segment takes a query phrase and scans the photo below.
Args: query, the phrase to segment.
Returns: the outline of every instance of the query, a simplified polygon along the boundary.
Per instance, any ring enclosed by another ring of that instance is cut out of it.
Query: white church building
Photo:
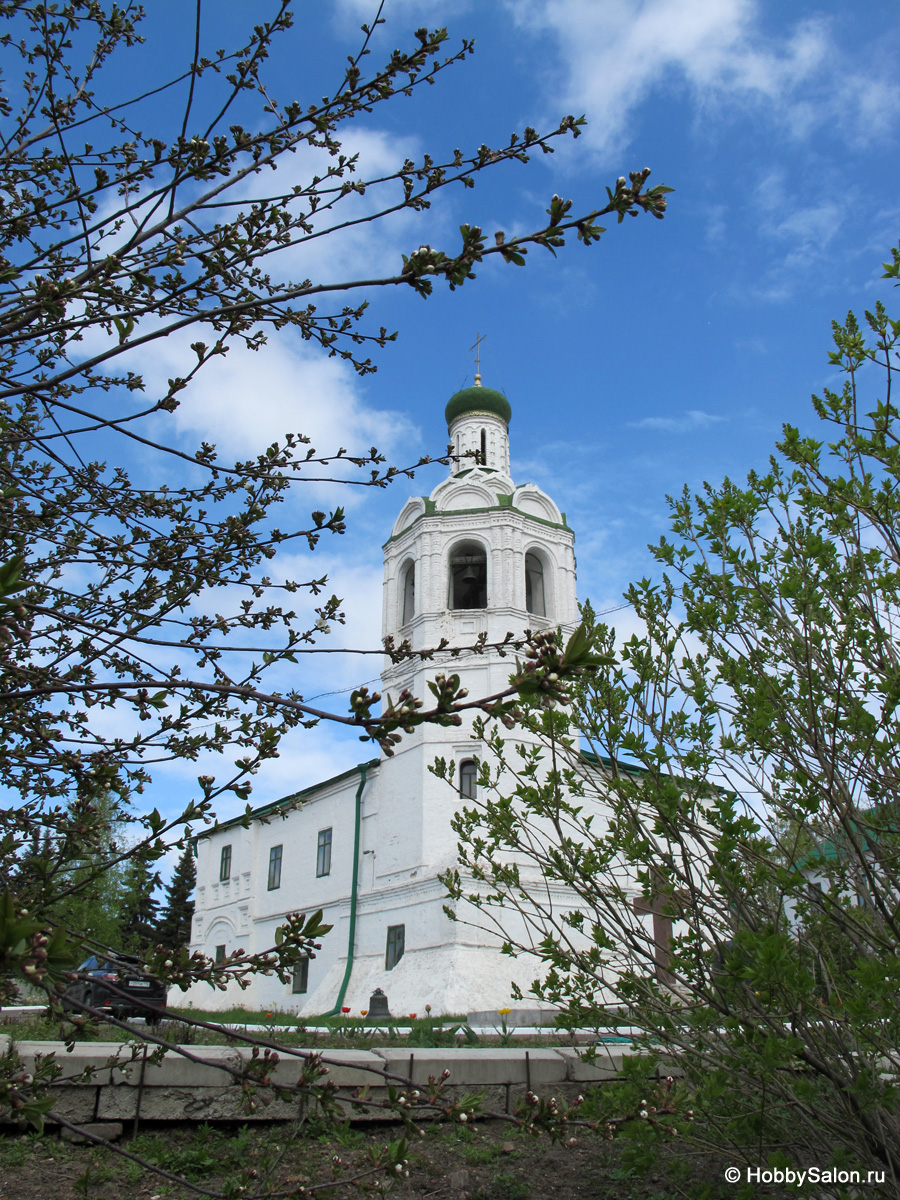
[[[219,992],[202,983],[191,989],[189,1001],[202,1008],[277,1008],[308,1017],[349,1009],[355,1014],[366,1009],[376,987],[386,992],[392,1014],[423,1013],[427,1003],[436,1015],[493,1009],[510,1004],[513,980],[527,993],[537,965],[501,954],[497,939],[445,913],[446,894],[437,876],[456,865],[456,836],[449,825],[462,796],[473,794],[479,746],[471,737],[472,719],[465,716],[461,726],[446,728],[425,724],[403,738],[392,758],[373,758],[321,783],[255,810],[245,828],[239,817],[198,838],[196,903],[191,949],[220,960],[239,947],[250,953],[270,946],[286,912],[324,910],[324,920],[334,926],[314,958],[301,964],[286,985],[273,976],[256,976],[249,989]],[[510,476],[508,429],[512,410],[504,394],[482,385],[476,374],[476,385],[456,393],[445,407],[450,440],[457,454],[476,450],[477,457],[460,458],[428,497],[411,498],[404,506],[384,547],[383,633],[418,650],[437,646],[444,637],[451,646],[469,646],[483,630],[491,643],[525,630],[577,625],[574,536],[554,501],[532,483],[516,485]],[[447,664],[475,698],[505,689],[514,660],[490,652],[460,656]],[[438,658],[428,663],[413,658],[384,668],[381,691],[396,696],[404,687],[427,699],[426,680],[443,667]],[[458,792],[428,771],[437,757],[455,761]]]

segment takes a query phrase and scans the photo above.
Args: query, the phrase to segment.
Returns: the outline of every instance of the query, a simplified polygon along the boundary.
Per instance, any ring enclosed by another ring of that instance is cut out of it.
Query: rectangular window
[[[229,880],[231,875],[232,847],[230,844],[222,847],[220,861],[220,869],[219,878],[220,882],[225,882]]]
[[[292,984],[292,994],[305,994],[308,990],[309,958],[303,958],[293,967]]]
[[[387,934],[386,956],[385,965],[387,970],[391,970],[400,960],[403,956],[405,947],[405,924],[388,927]]]
[[[318,835],[316,877],[329,876],[331,868],[332,828],[319,831]]]
[[[215,963],[219,964],[223,963],[226,957],[226,945],[219,945],[215,947]]]
[[[283,845],[277,845],[270,849],[268,869],[268,891],[280,889],[283,849]]]

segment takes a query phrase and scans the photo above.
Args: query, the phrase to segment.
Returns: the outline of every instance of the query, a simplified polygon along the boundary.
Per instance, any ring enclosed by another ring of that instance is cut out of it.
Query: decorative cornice
[[[512,504],[512,497],[505,495],[498,497],[499,504],[483,508],[443,510],[421,513],[407,526],[397,534],[392,534],[383,545],[383,549],[402,538],[416,528],[420,522],[431,517],[438,518],[442,521],[461,516],[481,515],[496,512],[506,515],[513,514],[526,520],[550,528],[561,530],[569,534],[574,538],[574,533],[565,522],[565,513],[561,514],[563,518],[562,524],[523,511]]]

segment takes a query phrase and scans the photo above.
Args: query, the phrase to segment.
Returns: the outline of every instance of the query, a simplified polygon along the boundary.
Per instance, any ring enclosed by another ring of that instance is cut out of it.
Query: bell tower
[[[478,384],[453,394],[444,411],[454,456],[449,475],[426,497],[412,498],[403,507],[384,550],[383,634],[399,643],[407,639],[415,650],[436,647],[445,637],[451,646],[465,646],[486,631],[488,642],[502,641],[508,631],[518,636],[527,628],[574,627],[578,621],[575,587],[574,536],[554,501],[533,483],[515,485],[510,474],[509,428],[513,410],[502,392]],[[447,668],[464,675],[471,694],[489,694],[505,687],[510,671],[510,659],[488,652],[448,661]],[[421,665],[413,661],[385,667],[382,687],[394,693],[407,686],[421,696],[426,676],[441,668],[439,658]]]
[[[510,403],[503,393],[481,385],[476,375],[476,385],[453,394],[444,411],[454,459],[449,473],[427,497],[414,497],[405,504],[384,547],[383,633],[399,644],[407,640],[414,650],[429,650],[445,642],[462,651],[457,658],[439,653],[424,661],[414,658],[384,666],[381,691],[396,698],[405,687],[429,705],[428,680],[440,671],[458,674],[471,700],[503,692],[514,668],[514,658],[489,649],[507,635],[558,627],[570,632],[578,622],[573,534],[554,501],[533,483],[516,484],[511,477],[509,445]],[[435,1011],[457,1012],[504,1003],[510,992],[510,963],[500,954],[499,941],[445,915],[446,892],[438,876],[457,864],[457,839],[450,822],[462,803],[478,795],[478,760],[487,756],[472,735],[474,714],[466,711],[460,726],[423,725],[401,739],[392,757],[381,760],[377,819],[371,825],[372,891],[359,910],[365,924],[403,928],[404,956],[382,981],[373,958],[372,975],[388,993],[414,992],[427,979]],[[454,764],[455,787],[435,777],[429,768],[438,757]],[[481,654],[470,648],[484,632],[488,645]]]

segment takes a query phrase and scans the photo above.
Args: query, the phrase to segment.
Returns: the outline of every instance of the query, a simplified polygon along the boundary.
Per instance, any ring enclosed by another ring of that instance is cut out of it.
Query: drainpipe
[[[359,867],[361,824],[361,806],[362,794],[366,781],[368,764],[360,764],[360,780],[355,799],[355,819],[352,884],[351,890],[347,961],[344,975],[335,1004],[332,1009],[320,1015],[324,1017],[336,1016],[340,1014],[353,968],[356,920],[359,884]]]

